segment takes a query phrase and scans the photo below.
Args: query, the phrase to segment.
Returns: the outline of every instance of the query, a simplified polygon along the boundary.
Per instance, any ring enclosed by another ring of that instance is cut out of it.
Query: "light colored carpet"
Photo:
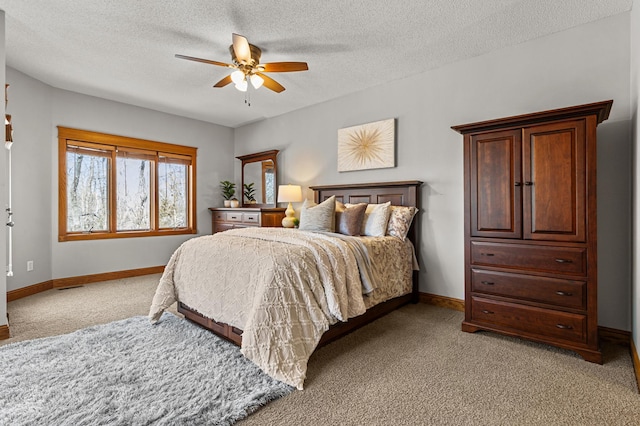
[[[145,276],[95,283],[75,288],[50,290],[8,303],[7,308],[9,315],[11,338],[6,340],[0,340],[1,345],[29,339],[67,333],[93,325],[101,324],[138,315],[147,315],[154,292],[161,275],[155,274]],[[168,310],[177,315],[175,306]]]
[[[294,388],[271,378],[241,354],[238,347],[181,318],[166,312],[157,324],[153,326],[145,315],[82,329],[68,334],[20,342],[0,347],[0,424],[16,426],[45,425],[151,425],[201,424],[230,425],[268,402],[291,392]]]
[[[459,331],[463,313],[419,303],[405,307],[315,352],[310,361],[304,391],[296,391],[267,405],[237,424],[242,425],[488,425],[640,425],[640,401],[628,348],[604,343],[603,348],[605,365],[587,363],[572,352],[485,332],[470,334]],[[79,328],[86,326],[87,314],[92,321],[111,321],[115,310],[125,317],[147,313],[159,276],[150,276],[118,281],[92,284],[82,288],[62,291],[54,290],[9,303],[12,340],[18,340],[27,333],[39,333],[41,328],[54,335],[59,318],[64,332],[76,322]],[[70,312],[80,306],[82,311]]]

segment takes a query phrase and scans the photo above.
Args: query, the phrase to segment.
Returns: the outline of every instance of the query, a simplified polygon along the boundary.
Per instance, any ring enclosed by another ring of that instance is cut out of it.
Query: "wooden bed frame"
[[[403,181],[376,183],[317,186],[310,187],[315,191],[315,202],[318,203],[334,195],[336,196],[336,200],[346,203],[372,203],[377,204],[391,201],[391,205],[414,206],[420,208],[420,181]],[[408,303],[417,303],[419,298],[418,281],[419,272],[413,271],[413,292],[376,305],[367,310],[364,314],[353,318],[346,322],[340,322],[330,327],[323,335],[317,347],[319,347],[337,339]],[[240,346],[242,341],[242,330],[224,323],[217,322],[198,313],[179,301],[178,309],[187,319]],[[418,213],[414,219],[407,238],[411,240],[414,246],[417,259],[420,246],[419,236],[420,236]]]

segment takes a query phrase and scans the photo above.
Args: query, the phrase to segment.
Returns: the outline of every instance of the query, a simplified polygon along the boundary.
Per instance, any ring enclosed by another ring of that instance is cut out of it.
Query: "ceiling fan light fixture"
[[[231,78],[232,82],[236,84],[236,86],[242,83],[244,80],[246,84],[245,78],[245,74],[242,71],[238,70],[235,71],[231,73]]]
[[[254,89],[258,89],[263,85],[264,81],[264,79],[260,76],[256,74],[254,74],[250,76],[250,80],[252,85],[254,88]]]
[[[199,62],[224,67],[234,70],[212,86],[215,88],[221,88],[226,86],[233,82],[237,90],[246,92],[248,88],[248,84],[250,81],[252,86],[256,90],[263,86],[276,93],[280,93],[285,90],[284,86],[266,74],[261,73],[272,73],[305,71],[309,70],[307,62],[274,62],[262,64],[260,62],[262,52],[260,48],[254,45],[249,43],[245,37],[238,34],[232,33],[232,43],[229,47],[229,51],[232,59],[231,63],[222,62],[178,54],[174,54],[176,58]]]
[[[242,92],[246,92],[248,87],[248,84],[246,80],[241,80],[241,81],[235,84],[236,89]]]

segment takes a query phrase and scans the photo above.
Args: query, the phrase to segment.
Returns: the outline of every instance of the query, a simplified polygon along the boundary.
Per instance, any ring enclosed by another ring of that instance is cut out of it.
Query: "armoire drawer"
[[[560,279],[546,277],[500,272],[471,268],[472,292],[478,292],[550,304],[562,307],[581,309],[586,309],[586,282]]]
[[[515,244],[493,243],[489,242],[471,241],[471,264],[476,265],[486,265],[519,269],[525,269],[556,273],[586,276],[586,248]]]
[[[584,343],[586,339],[586,316],[582,315],[511,303],[480,298],[472,296],[472,320],[478,323],[483,323],[493,327],[513,331],[518,331],[533,335],[559,338],[565,340]]]

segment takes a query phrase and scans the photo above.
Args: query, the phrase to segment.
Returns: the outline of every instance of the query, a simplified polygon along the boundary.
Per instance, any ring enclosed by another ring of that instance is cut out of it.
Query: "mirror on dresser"
[[[209,208],[212,214],[212,233],[222,232],[231,229],[254,227],[280,227],[285,216],[285,208],[276,208],[277,192],[277,159],[278,149],[235,157],[242,161],[242,171],[241,186],[237,193],[238,198],[242,197],[241,207],[231,208]],[[245,196],[245,184],[253,184],[252,201]]]
[[[235,157],[242,162],[242,176],[241,183],[242,205],[245,207],[260,207],[269,208],[276,207],[277,175],[277,159],[278,149]],[[245,184],[250,185],[252,184],[254,201],[250,200],[245,196]]]

